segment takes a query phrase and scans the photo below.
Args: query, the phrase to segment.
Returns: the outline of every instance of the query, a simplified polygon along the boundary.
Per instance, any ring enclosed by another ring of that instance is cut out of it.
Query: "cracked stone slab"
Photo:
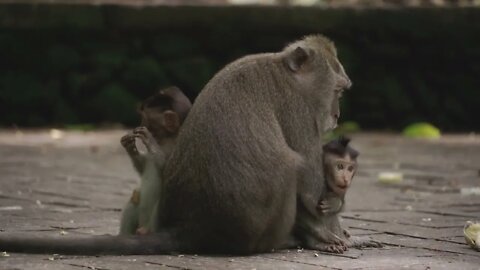
[[[95,257],[12,254],[8,257],[0,257],[0,269],[207,269],[423,269],[477,269],[480,264],[480,253],[471,249],[464,243],[462,229],[465,221],[480,218],[480,195],[462,195],[458,190],[475,186],[480,188],[480,137],[462,136],[445,136],[437,141],[411,140],[389,134],[358,134],[353,136],[353,144],[360,152],[360,169],[346,198],[346,212],[342,214],[342,223],[352,234],[369,236],[386,244],[384,249],[351,249],[342,255],[331,255],[310,250],[285,250],[251,256],[205,256],[183,255],[135,256],[101,256]],[[30,234],[38,236],[70,237],[117,233],[121,209],[139,180],[119,142],[125,130],[90,132],[65,132],[63,139],[56,140],[49,137],[49,131],[24,132],[19,136],[15,131],[0,131],[0,234]],[[398,170],[405,173],[407,185],[394,187],[378,184],[378,171]],[[438,192],[446,184],[451,192]]]

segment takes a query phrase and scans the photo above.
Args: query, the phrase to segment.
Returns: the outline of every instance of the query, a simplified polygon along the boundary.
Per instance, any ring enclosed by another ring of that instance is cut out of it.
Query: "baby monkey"
[[[317,205],[317,213],[318,217],[312,217],[306,216],[298,222],[295,234],[301,242],[289,242],[291,248],[291,243],[326,252],[337,253],[343,253],[349,247],[354,247],[373,246],[369,240],[355,239],[351,238],[349,233],[340,226],[338,214],[343,210],[346,191],[350,187],[357,168],[357,158],[359,154],[356,150],[349,146],[350,139],[344,137],[340,137],[329,142],[323,146],[323,161],[325,184],[325,190],[320,199]],[[317,239],[302,233],[297,234],[308,228],[316,230],[316,234],[321,236],[321,239]]]
[[[345,203],[345,195],[347,190],[350,186],[357,169],[357,159],[359,152],[349,146],[350,139],[342,136],[329,142],[323,146],[323,162],[327,192],[319,202],[317,209],[321,215],[328,216],[336,215],[343,211]],[[343,228],[343,232],[346,238],[350,237],[349,232]]]
[[[152,96],[143,101],[138,110],[141,117],[141,126],[121,138],[121,143],[127,152],[131,159],[134,167],[141,177],[140,187],[134,190],[132,195],[129,201],[123,210],[120,227],[120,234],[145,234],[153,231],[156,227],[157,213],[156,209],[158,205],[161,194],[161,173],[166,160],[175,145],[175,140],[181,125],[186,117],[192,105],[190,101],[178,87],[170,87],[161,90]]]
[[[345,137],[340,137],[329,142],[323,146],[323,162],[327,191],[325,195],[318,205],[317,208],[321,214],[326,215],[336,214],[342,211],[344,207],[344,200],[347,189],[350,187],[357,168],[357,158],[359,154],[356,150],[349,146],[350,139]]]
[[[338,214],[344,209],[346,191],[350,186],[357,169],[357,159],[359,152],[349,146],[350,139],[343,137],[327,142],[323,147],[323,162],[326,185],[326,189],[317,206],[318,214],[323,217],[315,221],[317,228],[323,228],[330,238],[334,238],[333,242],[328,242],[324,244],[318,244],[311,247],[319,250],[336,253],[342,253],[349,247],[355,247],[359,248],[370,247],[383,247],[382,243],[376,241],[366,237],[351,236],[349,232],[340,226]],[[306,239],[308,245],[309,239]]]

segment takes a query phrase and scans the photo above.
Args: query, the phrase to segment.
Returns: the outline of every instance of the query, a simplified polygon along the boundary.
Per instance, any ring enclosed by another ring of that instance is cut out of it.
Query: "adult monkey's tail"
[[[80,238],[70,238],[66,237],[58,238],[9,236],[0,234],[0,251],[24,253],[38,253],[43,254],[47,253],[62,254],[89,255],[137,255],[160,254],[167,254],[173,252],[188,252],[189,248],[178,245],[177,241],[171,233],[163,232],[149,235],[134,235],[130,236],[124,235],[115,236],[109,235],[84,237]]]

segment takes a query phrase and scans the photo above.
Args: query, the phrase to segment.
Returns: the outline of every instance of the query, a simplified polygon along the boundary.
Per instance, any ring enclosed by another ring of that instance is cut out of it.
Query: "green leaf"
[[[429,123],[423,122],[419,122],[421,123],[415,123],[408,126],[402,132],[404,136],[412,138],[438,138],[442,135],[441,134],[440,130],[436,127]]]

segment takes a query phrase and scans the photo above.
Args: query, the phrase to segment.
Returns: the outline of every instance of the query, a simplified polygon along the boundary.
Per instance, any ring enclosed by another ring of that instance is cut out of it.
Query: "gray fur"
[[[76,243],[79,252],[92,251],[120,254],[163,253],[171,251],[190,252],[204,252],[247,254],[282,248],[290,237],[295,223],[302,225],[301,238],[320,243],[324,237],[324,230],[310,227],[316,223],[303,222],[308,218],[318,219],[316,205],[325,189],[322,164],[322,134],[336,125],[338,114],[331,111],[344,88],[349,88],[352,84],[337,59],[334,45],[321,35],[307,37],[288,46],[281,52],[246,56],[230,64],[216,74],[198,96],[179,133],[176,146],[165,164],[158,213],[158,233],[150,238],[140,237],[133,238],[111,237],[111,247],[103,237],[100,247],[90,247],[88,241],[67,242],[47,241],[40,242],[30,239],[22,241],[0,237],[0,250],[10,251],[63,253],[65,246],[74,254]],[[131,241],[131,245],[117,244]]]

